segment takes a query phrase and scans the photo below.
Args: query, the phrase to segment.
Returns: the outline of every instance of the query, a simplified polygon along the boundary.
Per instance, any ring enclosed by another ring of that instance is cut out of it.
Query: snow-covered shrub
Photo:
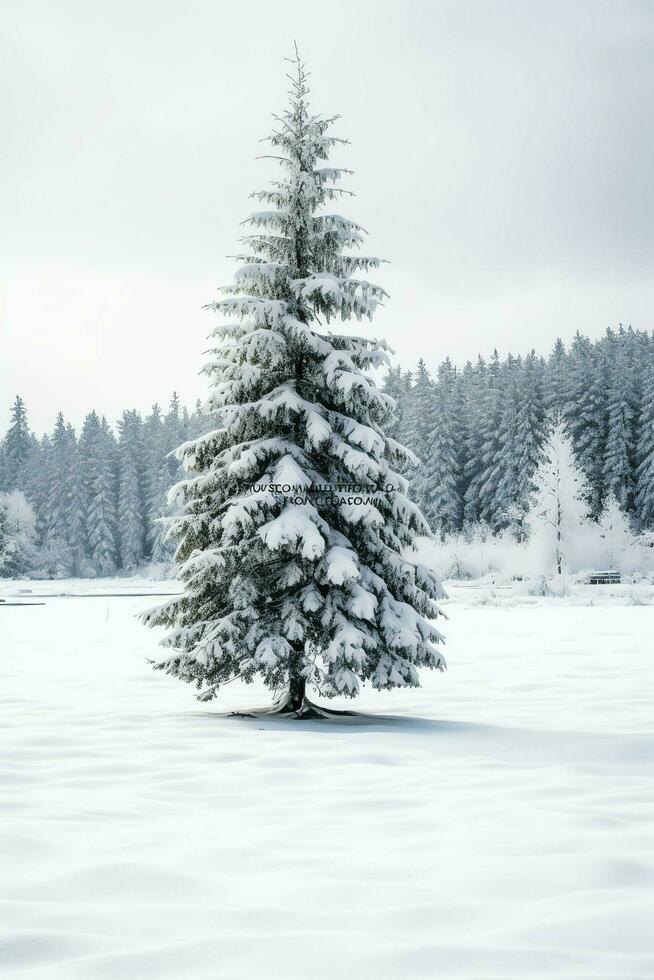
[[[48,533],[44,537],[35,556],[35,560],[30,570],[31,577],[47,579],[64,579],[70,577],[72,573],[69,549],[66,542],[53,534]]]
[[[426,564],[442,579],[475,579],[490,575],[495,575],[509,579],[526,576],[530,571],[528,542],[518,542],[509,530],[493,535],[486,524],[469,526],[463,534],[446,535],[442,538],[420,538],[415,545],[415,554],[420,562]]]
[[[609,493],[601,514],[594,528],[599,539],[602,561],[596,563],[606,569],[615,569],[625,574],[635,569],[639,559],[637,538],[633,533],[626,515],[620,507],[614,493]]]
[[[30,573],[37,552],[34,546],[35,528],[35,517],[34,510],[21,491],[15,490],[0,494],[0,577],[19,577]]]
[[[19,554],[15,537],[9,525],[6,508],[0,499],[0,577],[11,577],[18,574],[19,558]]]

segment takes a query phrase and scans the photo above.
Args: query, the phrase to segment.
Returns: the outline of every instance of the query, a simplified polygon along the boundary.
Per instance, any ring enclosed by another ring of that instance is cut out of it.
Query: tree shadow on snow
[[[387,715],[352,711],[342,715],[335,715],[323,718],[299,718],[273,714],[258,714],[254,710],[251,714],[246,709],[241,712],[194,712],[192,717],[211,722],[225,722],[243,725],[252,728],[299,732],[314,731],[335,732],[378,731],[399,733],[433,735],[457,732],[464,734],[477,735],[490,734],[498,730],[491,726],[472,723],[434,719],[417,716]]]
[[[224,712],[203,711],[175,716],[202,726],[244,726],[251,730],[294,733],[302,737],[308,733],[370,733],[408,735],[426,738],[447,738],[449,754],[490,760],[497,765],[522,766],[575,765],[611,766],[617,764],[626,769],[633,768],[641,774],[646,770],[654,772],[654,735],[650,733],[623,734],[524,728],[413,716],[391,715],[357,712],[325,718],[297,718],[274,714],[254,716]]]

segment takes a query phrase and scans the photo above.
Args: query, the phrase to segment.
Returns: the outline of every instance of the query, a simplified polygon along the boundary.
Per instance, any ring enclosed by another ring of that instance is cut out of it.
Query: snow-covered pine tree
[[[512,390],[514,386],[514,358],[510,356],[505,365],[501,366],[498,351],[494,350],[489,366],[481,406],[481,415],[479,419],[481,446],[481,470],[478,494],[480,519],[494,529],[499,525],[503,508],[500,492],[501,470],[496,466],[501,454],[501,438],[503,408],[508,397],[513,398]]]
[[[187,408],[183,405],[180,421],[180,426],[181,430],[184,434],[184,441],[193,436],[191,418]]]
[[[464,376],[467,380],[468,396],[466,400],[465,435],[465,459],[462,482],[464,506],[464,523],[469,526],[480,520],[481,514],[480,489],[485,477],[484,458],[485,429],[484,420],[485,403],[488,380],[488,366],[480,355],[474,367],[468,363],[464,369]]]
[[[580,530],[587,519],[589,488],[583,472],[576,462],[571,441],[564,423],[556,421],[543,448],[542,459],[534,475],[534,491],[531,508],[527,517],[527,525],[530,530],[530,540],[534,549],[541,549],[546,568],[554,570],[560,576],[568,564]]]
[[[214,416],[206,412],[203,404],[201,400],[197,399],[194,411],[190,417],[189,421],[190,425],[190,434],[191,438],[202,434],[207,431],[212,424],[217,424],[219,420]]]
[[[50,488],[50,437],[45,433],[32,450],[28,463],[29,498],[34,507],[36,515],[36,528],[35,532],[37,548],[42,547],[47,531],[46,521],[47,513],[47,504]]]
[[[56,565],[56,576],[80,573],[80,560],[83,549],[81,505],[78,482],[77,445],[75,433],[71,426],[65,423],[63,416],[59,411],[49,445],[48,472],[48,484],[43,504],[42,523],[43,537],[52,560]]]
[[[604,496],[603,464],[607,433],[605,359],[601,351],[593,347],[589,340],[577,333],[571,347],[571,367],[568,392],[568,401],[564,410],[564,417],[573,442],[575,456],[586,476],[591,513],[594,517],[600,513]]]
[[[50,443],[47,437],[38,440],[34,434],[30,432],[30,444],[23,470],[23,492],[35,511],[39,497],[43,498],[44,491],[47,487],[42,471],[44,459],[43,446]]]
[[[636,472],[636,509],[640,526],[646,529],[654,529],[654,341],[652,341],[648,363],[643,373],[638,419],[638,432],[636,452],[637,467]]]
[[[141,417],[137,411],[129,410],[124,412],[118,424],[119,434],[118,456],[119,466],[118,493],[118,532],[120,561],[124,570],[132,571],[144,561],[146,549],[145,481],[144,472],[143,425]]]
[[[16,396],[11,411],[10,424],[3,443],[3,458],[4,484],[0,489],[10,491],[16,488],[24,490],[25,469],[31,446],[31,440],[28,423],[26,406],[21,396]]]
[[[388,426],[387,434],[402,444],[406,444],[406,438],[408,426],[407,413],[408,413],[410,388],[407,383],[406,377],[402,374],[401,365],[396,367],[390,367],[383,383],[382,390],[392,398],[395,404],[392,422]]]
[[[517,432],[518,418],[518,398],[519,378],[522,367],[521,359],[510,358],[501,371],[501,407],[496,436],[496,445],[485,469],[486,477],[483,486],[483,493],[486,498],[492,494],[491,502],[486,504],[487,521],[494,532],[505,529],[509,523],[514,523],[515,500],[517,480],[518,452]]]
[[[545,409],[552,419],[563,415],[566,405],[569,401],[570,371],[569,359],[562,340],[557,338],[547,366],[544,395]]]
[[[632,509],[634,486],[633,457],[635,448],[634,419],[634,410],[630,395],[632,387],[628,373],[628,366],[622,351],[618,348],[615,352],[610,365],[607,398],[607,434],[604,457],[603,474],[603,481],[605,493],[614,495],[620,507],[626,510]]]
[[[434,574],[401,555],[427,527],[417,507],[406,498],[407,484],[393,466],[408,453],[384,433],[393,406],[363,369],[387,362],[384,343],[327,332],[320,320],[370,318],[385,292],[354,273],[379,266],[379,260],[347,251],[363,242],[362,227],[325,207],[343,193],[334,185],[345,171],[321,164],[342,140],[328,133],[332,121],[309,112],[306,70],[296,54],[289,107],[280,115],[270,140],[284,176],[256,197],[272,208],[252,214],[247,222],[256,230],[244,240],[248,248],[228,297],[211,305],[229,321],[214,331],[219,344],[206,370],[212,382],[211,409],[220,413],[221,427],[179,448],[190,475],[178,488],[185,501],[184,513],[174,521],[185,594],[144,615],[145,623],[172,628],[163,642],[171,652],[155,666],[199,687],[201,701],[215,697],[222,684],[239,677],[247,683],[259,677],[280,696],[274,710],[306,715],[318,710],[305,697],[308,684],[325,696],[355,696],[364,680],[379,690],[419,685],[418,667],[443,668],[439,633],[432,624],[441,590]],[[373,503],[342,487],[365,484],[394,489],[372,495]],[[285,494],[287,485],[311,486],[313,492]]]
[[[163,435],[166,452],[166,464],[169,475],[169,488],[181,478],[183,471],[178,459],[174,455],[174,450],[189,438],[189,433],[181,416],[180,401],[177,393],[173,391],[168,410],[163,420]]]
[[[516,439],[517,443],[517,476],[514,495],[515,505],[525,516],[529,508],[531,496],[534,490],[533,477],[542,458],[543,446],[548,435],[543,384],[544,366],[533,350],[525,360],[518,390]]]
[[[166,442],[174,448],[178,445],[181,433],[180,404],[180,400],[177,392],[173,392],[169,404],[168,411],[164,418],[164,428],[166,435]],[[171,470],[171,474],[176,473],[179,466],[178,461],[171,458],[170,464]]]
[[[183,477],[183,468],[173,452],[182,443],[207,431],[212,420],[215,426],[218,422],[217,417],[208,414],[198,400],[192,419],[188,415],[186,408],[182,409],[177,393],[173,392],[167,413],[162,418],[162,425],[159,463],[156,462],[156,452],[150,456],[148,485],[147,492],[150,556],[151,561],[169,563],[173,561],[175,548],[171,539],[165,532],[166,523],[169,517],[179,510],[172,510],[168,500],[168,491]]]
[[[498,352],[494,350],[491,359],[481,406],[480,430],[481,448],[481,468],[479,490],[479,518],[494,530],[500,527],[508,501],[502,487],[503,468],[500,461],[509,462],[509,454],[504,454],[502,443],[503,431],[510,439],[515,420],[515,402],[514,379],[516,372],[516,360],[510,354],[505,364],[501,364]]]
[[[67,490],[63,486],[70,464],[70,450],[65,420],[62,413],[58,412],[49,445],[48,486],[48,491],[45,503],[45,526],[50,537],[55,538],[62,543],[67,543],[67,522],[69,502]]]
[[[430,484],[429,471],[432,454],[431,437],[434,428],[435,394],[435,387],[424,361],[421,357],[418,363],[408,401],[408,427],[411,433],[412,446],[420,462],[416,467],[412,467],[406,474],[412,488],[412,497],[418,504],[427,521],[431,524],[431,517],[429,504],[430,496]]]
[[[116,498],[115,439],[105,419],[101,420],[93,410],[85,419],[79,442],[80,478],[86,548],[86,554],[95,572],[100,575],[111,575],[116,571],[118,560]]]
[[[66,429],[69,452],[69,470],[65,484],[68,504],[68,541],[71,552],[73,573],[76,575],[87,574],[84,565],[85,536],[81,496],[80,473],[81,473],[78,454],[78,444],[76,432],[72,424],[68,423]]]
[[[456,532],[461,527],[462,515],[462,504],[459,488],[460,475],[459,468],[459,450],[461,442],[461,432],[457,415],[461,407],[457,401],[457,377],[456,370],[448,358],[438,368],[438,382],[432,393],[433,402],[428,417],[431,428],[426,440],[425,469],[425,490],[426,514],[432,530],[442,536]]]
[[[500,448],[497,465],[501,475],[496,481],[495,518],[494,529],[501,529],[510,525],[514,534],[520,542],[525,538],[524,523],[534,489],[533,478],[542,455],[542,447],[546,437],[546,429],[542,382],[542,367],[533,350],[523,362],[519,358],[514,364],[504,396],[505,408],[502,415],[499,440]]]
[[[167,449],[165,439],[165,429],[160,408],[156,403],[146,420],[144,430],[145,452],[145,487],[146,537],[147,551],[149,559],[156,562],[162,561],[166,557],[171,558],[162,540],[163,527],[160,520],[166,510],[166,497],[171,484],[167,456]]]

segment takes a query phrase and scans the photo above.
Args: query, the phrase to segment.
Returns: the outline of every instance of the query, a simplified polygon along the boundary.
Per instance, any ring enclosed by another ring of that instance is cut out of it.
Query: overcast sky
[[[90,3],[86,0],[13,0],[5,9],[0,45],[0,114],[4,139],[0,163],[1,241],[0,430],[16,392],[26,399],[35,430],[49,429],[59,409],[76,424],[93,407],[113,418],[126,406],[144,410],[176,389],[188,404],[207,393],[199,371],[214,315],[201,309],[230,278],[242,220],[253,206],[247,194],[268,181],[271,165],[254,159],[286,94],[285,63],[295,37],[312,72],[312,97],[315,110],[342,114],[337,133],[352,140],[332,160],[355,171],[348,184],[358,195],[341,209],[370,231],[370,251],[391,260],[377,277],[392,296],[369,330],[387,338],[406,367],[422,354],[433,367],[447,354],[459,363],[497,346],[501,352],[548,351],[558,334],[568,341],[577,329],[595,336],[619,322],[650,330],[654,305],[654,222],[652,108],[654,85],[654,3],[538,0],[288,2],[200,0]]]

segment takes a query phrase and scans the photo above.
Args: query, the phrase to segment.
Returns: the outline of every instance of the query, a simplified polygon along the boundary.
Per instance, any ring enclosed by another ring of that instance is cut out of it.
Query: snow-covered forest
[[[492,355],[458,369],[447,358],[432,373],[422,361],[414,371],[390,370],[385,388],[398,402],[396,437],[420,456],[423,466],[413,474],[413,493],[435,532],[452,533],[483,521],[494,533],[520,523],[529,508],[534,476],[551,421],[562,418],[571,437],[575,458],[588,482],[589,515],[597,519],[611,493],[637,530],[654,527],[654,334],[620,327],[594,342],[578,333],[567,348],[560,339],[547,359],[533,352],[526,357]]]
[[[179,444],[212,426],[198,404],[190,414],[174,393],[165,412],[156,404],[145,418],[134,409],[124,411],[114,429],[100,413],[92,411],[86,416],[80,433],[58,413],[52,433],[39,439],[30,429],[27,406],[17,395],[0,454],[0,575],[52,578],[105,576],[172,561],[172,549],[162,541],[162,526],[158,520],[166,511],[166,493],[179,476],[179,463],[169,455]]]
[[[432,371],[421,360],[414,370],[389,369],[383,388],[397,400],[394,436],[418,455],[422,464],[408,472],[412,495],[425,514],[436,537],[430,556],[443,576],[473,575],[495,570],[518,573],[533,571],[535,534],[529,514],[538,491],[535,479],[553,423],[560,418],[570,439],[573,459],[584,479],[584,526],[566,560],[570,570],[613,565],[625,572],[653,570],[654,554],[649,546],[654,525],[654,337],[647,332],[620,327],[596,342],[578,334],[567,347],[559,340],[549,356],[489,356],[457,368],[448,358]],[[96,410],[88,414],[79,433],[58,414],[51,434],[38,439],[30,429],[28,408],[17,396],[0,451],[0,540],[3,544],[0,575],[51,577],[111,575],[171,562],[172,546],[161,539],[168,489],[180,478],[179,462],[169,454],[180,444],[212,428],[215,420],[198,403],[190,414],[174,395],[164,412],[156,404],[145,418],[135,410],[126,410],[114,427]],[[620,552],[604,548],[606,520],[622,529]]]

